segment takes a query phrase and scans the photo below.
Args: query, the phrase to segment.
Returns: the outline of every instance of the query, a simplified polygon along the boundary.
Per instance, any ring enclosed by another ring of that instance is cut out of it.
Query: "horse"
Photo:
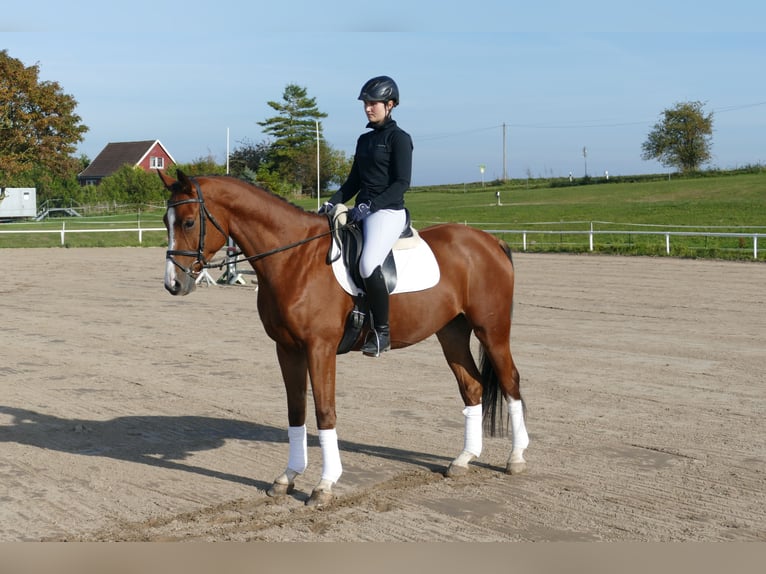
[[[322,475],[305,504],[318,507],[333,501],[332,488],[343,474],[336,430],[336,358],[349,313],[354,309],[354,298],[341,288],[326,259],[333,240],[327,216],[308,211],[267,190],[229,175],[189,176],[179,171],[175,179],[159,171],[160,178],[170,193],[164,218],[168,240],[163,286],[174,297],[192,293],[201,272],[207,268],[223,266],[212,259],[231,238],[255,271],[258,287],[257,308],[266,333],[274,342],[286,392],[289,454],[286,470],[273,481],[266,495],[279,498],[293,492],[296,479],[308,465],[306,421],[308,381],[313,397],[322,458]],[[507,434],[509,418],[513,445],[504,471],[510,475],[526,471],[524,452],[529,444],[518,371],[511,354],[510,337],[514,284],[514,267],[511,251],[507,243],[477,228],[446,222],[418,230],[438,261],[440,276],[436,285],[425,290],[390,295],[390,328],[392,351],[413,345],[435,334],[455,379],[464,404],[464,445],[444,474],[449,477],[467,474],[471,462],[481,454],[483,435]],[[471,351],[471,333],[479,340],[480,367]],[[362,347],[360,339],[351,350]]]

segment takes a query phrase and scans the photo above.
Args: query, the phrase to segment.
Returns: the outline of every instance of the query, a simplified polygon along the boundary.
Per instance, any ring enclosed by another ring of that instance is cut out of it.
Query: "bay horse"
[[[267,334],[274,341],[287,398],[289,456],[286,469],[273,483],[267,494],[277,498],[293,491],[296,477],[304,472],[308,464],[306,422],[308,381],[312,391],[322,457],[322,476],[306,504],[320,506],[333,500],[332,489],[342,472],[336,429],[336,357],[347,317],[354,306],[353,297],[342,289],[325,259],[332,242],[327,216],[305,210],[266,190],[231,176],[187,176],[179,171],[176,180],[159,171],[159,175],[170,194],[164,219],[168,234],[164,286],[173,296],[190,294],[202,269],[219,266],[211,260],[231,237],[255,271],[258,284],[257,308]],[[436,286],[417,292],[393,294],[390,299],[390,327],[392,350],[407,347],[435,334],[457,382],[464,405],[464,448],[450,464],[445,476],[466,474],[470,462],[481,454],[483,434],[507,430],[502,412],[507,407],[513,441],[505,472],[513,475],[527,469],[523,454],[528,444],[518,372],[511,355],[510,336],[514,281],[514,268],[510,249],[504,241],[475,228],[458,224],[440,224],[420,230],[420,236],[430,247],[440,267],[440,278]],[[480,343],[481,364],[478,368],[470,349],[472,332]],[[360,349],[362,337],[353,349]]]

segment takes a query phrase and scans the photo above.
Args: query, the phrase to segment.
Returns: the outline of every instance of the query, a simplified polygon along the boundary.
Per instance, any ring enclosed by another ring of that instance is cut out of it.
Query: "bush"
[[[97,204],[109,203],[114,204],[147,204],[164,202],[167,193],[160,179],[155,172],[148,173],[140,168],[131,166],[126,164],[113,174],[103,179],[98,186],[92,186],[85,188],[84,203]]]

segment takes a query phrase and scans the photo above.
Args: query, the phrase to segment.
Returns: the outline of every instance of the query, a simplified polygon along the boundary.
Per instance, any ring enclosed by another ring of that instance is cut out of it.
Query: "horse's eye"
[[[196,220],[194,219],[185,219],[183,223],[183,227],[186,229],[190,229],[195,226]]]

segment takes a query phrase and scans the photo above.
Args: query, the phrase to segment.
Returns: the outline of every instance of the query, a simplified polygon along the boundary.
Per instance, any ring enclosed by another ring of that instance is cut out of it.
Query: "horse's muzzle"
[[[176,296],[181,295],[186,295],[192,292],[196,286],[195,278],[189,273],[177,273],[176,266],[172,260],[168,259],[166,266],[164,282],[165,289],[172,295]]]

